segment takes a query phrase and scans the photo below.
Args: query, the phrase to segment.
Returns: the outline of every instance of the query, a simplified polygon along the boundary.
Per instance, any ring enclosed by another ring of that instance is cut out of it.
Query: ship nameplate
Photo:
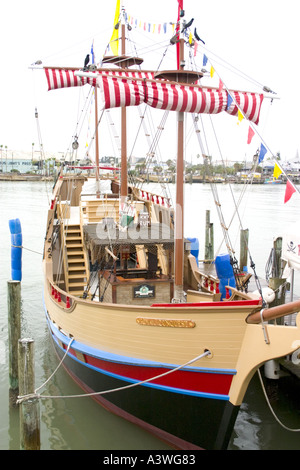
[[[150,326],[168,327],[179,328],[193,328],[197,325],[196,324],[195,322],[191,320],[181,319],[162,319],[156,318],[137,317],[136,322],[141,325]]]

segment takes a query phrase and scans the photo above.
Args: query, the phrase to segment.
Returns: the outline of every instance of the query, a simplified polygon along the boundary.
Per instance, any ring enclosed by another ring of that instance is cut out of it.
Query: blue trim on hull
[[[72,349],[75,349],[84,354],[92,355],[94,357],[108,361],[108,357],[110,357],[110,362],[115,362],[137,366],[150,367],[159,367],[168,368],[177,367],[179,366],[168,365],[157,363],[150,363],[146,361],[133,359],[129,361],[128,357],[103,353],[99,354],[100,351],[93,348],[87,347],[75,341],[72,344]],[[164,386],[151,383],[143,383],[139,386],[144,386],[164,391],[169,392],[198,397],[220,400],[229,401],[229,396],[227,395],[198,392],[190,390]],[[129,383],[136,384],[140,382],[137,380],[133,379],[116,374],[83,362],[73,355],[68,353],[68,357],[90,369],[113,378]],[[64,335],[51,321],[47,313],[47,320],[49,329],[52,334],[53,339],[61,351],[66,352],[59,344],[58,340],[65,344],[67,346],[71,339]],[[185,367],[185,370],[202,373],[221,373],[233,375],[236,371],[217,369],[212,370],[208,369],[193,369]],[[119,359],[115,361],[114,356]]]
[[[239,408],[231,404],[229,400],[216,399],[212,396],[196,396],[165,390],[145,386],[123,389],[118,392],[102,396],[95,394],[96,401],[113,413],[131,422],[144,428],[148,431],[179,449],[187,450],[204,448],[210,450],[223,450],[227,448]],[[110,390],[120,387],[129,380],[108,376],[106,371],[101,372],[79,360],[74,355],[68,354],[64,361],[64,366],[76,382],[88,393],[101,389]],[[66,345],[70,344],[70,338],[53,324],[53,329],[58,335],[57,339],[51,328],[52,323],[45,309],[49,331],[53,339],[53,344],[59,357],[63,358],[66,350],[59,345],[58,341]],[[74,350],[73,346],[79,345],[74,341],[70,348]],[[182,422],[187,422],[189,426],[182,426]],[[151,408],[144,405],[151,402]]]

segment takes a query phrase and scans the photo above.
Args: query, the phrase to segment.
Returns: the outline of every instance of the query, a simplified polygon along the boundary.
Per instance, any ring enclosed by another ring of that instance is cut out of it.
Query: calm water
[[[0,182],[1,212],[0,277],[0,419],[0,449],[19,449],[19,431],[18,410],[9,408],[8,378],[7,309],[7,282],[10,278],[10,236],[8,220],[19,217],[22,223],[23,241],[22,322],[22,337],[32,337],[35,342],[36,386],[44,383],[54,370],[58,363],[50,342],[43,311],[41,254],[46,221],[45,210],[48,206],[48,196],[51,192],[51,184],[42,182]],[[89,398],[60,399],[41,400],[41,450],[140,450],[150,450],[169,449],[166,445],[139,428],[107,412]],[[240,210],[244,220],[243,228],[250,228],[250,251],[259,275],[263,277],[266,262],[270,252],[274,235],[280,234],[280,230],[299,218],[300,212],[299,198],[295,195],[287,205],[283,204],[285,186],[253,186],[246,195],[247,205],[241,205]],[[300,433],[294,433],[284,430],[278,425],[268,409],[257,377],[255,375],[240,411],[229,448],[233,450],[244,449],[300,449]],[[210,208],[215,230],[215,249],[220,245],[222,232],[217,228],[218,222],[209,185],[186,185],[186,236],[200,238],[200,258],[204,256],[204,235],[205,211]],[[300,429],[300,400],[298,381],[291,387],[285,378],[272,390],[272,404],[281,421],[287,426]],[[83,393],[61,368],[47,386],[47,395],[73,395]],[[232,218],[232,202],[229,187],[221,184],[217,189],[225,202],[222,206],[226,222]],[[232,244],[239,243],[239,230],[233,227]],[[295,292],[300,294],[300,282],[296,273],[295,280]],[[233,190],[237,197],[241,188],[233,185]]]

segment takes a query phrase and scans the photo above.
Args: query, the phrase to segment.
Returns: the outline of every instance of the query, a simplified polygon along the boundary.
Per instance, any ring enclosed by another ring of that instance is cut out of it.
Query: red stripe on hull
[[[261,304],[261,299],[256,299],[254,300],[243,300],[226,302],[226,301],[215,302],[187,303],[169,303],[171,304],[166,303],[162,303],[152,304],[151,307],[178,307],[182,308],[191,307],[204,307],[202,308],[211,307],[213,308],[218,307],[227,307],[250,306],[256,306]]]
[[[196,392],[221,395],[228,395],[232,380],[233,375],[229,373],[215,373],[178,370],[165,376],[149,382],[161,386]],[[125,378],[138,381],[143,381],[167,372],[170,369],[162,367],[157,367],[137,366],[106,361],[84,354],[85,363],[89,365],[115,375]],[[76,357],[76,351],[70,349],[69,353]]]

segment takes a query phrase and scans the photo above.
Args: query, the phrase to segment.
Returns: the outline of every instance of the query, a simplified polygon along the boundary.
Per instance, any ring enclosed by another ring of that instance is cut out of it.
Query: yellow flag
[[[240,110],[238,110],[238,125],[244,118],[244,117]]]
[[[277,178],[281,175],[282,171],[279,166],[275,163],[273,175],[276,179]]]
[[[193,37],[191,33],[189,35],[189,44],[192,44]]]
[[[213,76],[215,71],[213,67],[211,65],[210,73],[211,79]]]
[[[118,29],[115,29],[115,25],[117,24],[119,20],[120,8],[120,0],[117,0],[115,15],[114,22],[114,28],[112,36],[110,42],[110,46],[114,55],[118,55],[118,46],[119,40],[118,42],[119,33]]]

